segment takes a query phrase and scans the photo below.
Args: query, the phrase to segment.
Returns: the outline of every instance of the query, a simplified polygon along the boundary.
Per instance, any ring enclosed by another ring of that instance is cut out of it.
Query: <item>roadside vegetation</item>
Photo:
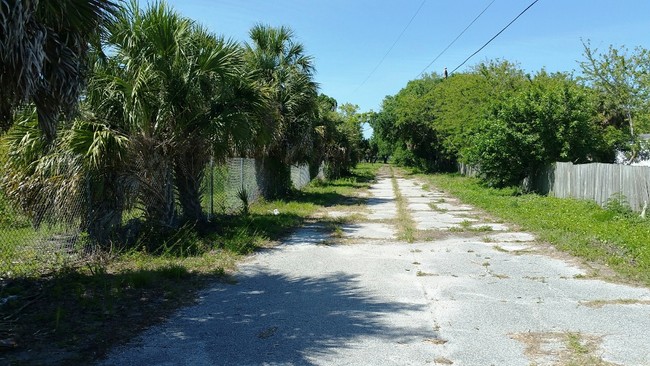
[[[159,1],[142,6],[137,2],[79,2],[79,14],[89,16],[64,20],[75,24],[47,33],[54,40],[33,35],[66,12],[61,9],[19,1],[4,11],[17,16],[13,32],[4,32],[0,44],[3,56],[23,47],[43,57],[32,59],[29,52],[1,60],[3,93],[0,97],[0,162],[3,167],[0,183],[2,206],[18,211],[34,229],[62,223],[76,227],[93,246],[102,250],[143,240],[148,231],[171,235],[184,228],[208,226],[202,186],[210,161],[221,163],[230,157],[255,158],[262,194],[268,201],[291,194],[290,166],[307,163],[315,170],[324,163],[326,178],[335,179],[347,174],[362,159],[361,126],[365,119],[354,104],[340,104],[332,98],[319,93],[313,60],[290,28],[257,24],[250,29],[250,41],[238,43],[210,31]],[[79,71],[68,77],[62,73],[51,75],[58,82],[42,83],[38,80],[50,78],[51,60],[56,59]],[[51,49],[48,42],[74,35],[85,46],[74,50]],[[31,63],[43,69],[31,76]],[[17,81],[9,78],[13,74],[25,76]],[[83,30],[93,34],[76,34]]]
[[[650,284],[650,223],[643,214],[632,212],[623,196],[613,195],[604,209],[593,203],[534,195],[535,183],[553,162],[589,163],[594,162],[629,164],[650,158],[648,143],[641,134],[650,132],[650,80],[647,75],[650,68],[650,51],[641,47],[631,49],[613,46],[598,50],[587,40],[583,40],[583,59],[578,61],[579,74],[541,70],[525,71],[515,62],[507,60],[489,60],[447,77],[434,73],[409,81],[398,93],[386,97],[379,111],[368,116],[374,131],[368,147],[377,157],[422,173],[455,173],[461,164],[476,173],[476,180],[440,174],[427,178],[431,184],[522,228],[536,233],[540,239],[554,244],[560,249],[588,260],[605,264],[630,280]]]
[[[622,197],[613,198],[606,207],[602,208],[593,202],[542,196],[534,194],[523,194],[516,188],[491,188],[481,184],[480,180],[456,175],[439,175],[420,175],[431,184],[503,220],[518,225],[521,229],[536,234],[540,240],[554,245],[559,249],[589,261],[602,264],[616,271],[623,280],[650,285],[650,221],[631,211]]]
[[[272,244],[325,207],[360,203],[354,193],[374,178],[375,165],[357,165],[366,155],[360,126],[368,119],[354,104],[342,104],[319,92],[314,59],[289,27],[257,24],[250,29],[248,41],[237,42],[215,33],[172,9],[165,2],[111,1],[39,2],[15,0],[1,6],[0,45],[0,275],[0,363],[41,364],[84,363],[193,300],[196,292],[211,280],[229,281],[228,275],[240,257]],[[204,183],[212,161],[218,166],[232,157],[253,158],[262,201],[249,203],[247,193],[241,191],[242,211],[208,216]],[[325,181],[315,181],[301,192],[292,188],[291,166],[309,164],[311,180],[324,165]]]
[[[584,41],[584,58],[579,64],[581,73],[579,77],[569,73],[553,73],[543,70],[527,73],[515,63],[507,60],[490,60],[445,78],[435,73],[410,81],[397,94],[385,97],[380,110],[369,117],[374,133],[369,143],[378,158],[389,158],[394,163],[430,172],[455,172],[459,162],[475,168],[480,179],[490,186],[503,187],[518,185],[527,177],[534,177],[549,164],[559,161],[578,164],[593,162],[612,163],[617,157],[625,163],[631,163],[648,156],[647,142],[638,135],[650,132],[650,79],[646,76],[650,65],[650,52],[642,48],[631,49],[611,47],[602,52]]]
[[[5,279],[0,290],[0,297],[8,301],[0,308],[0,340],[15,342],[15,351],[0,353],[0,361],[21,364],[58,364],[74,362],[87,362],[101,356],[114,345],[125,342],[145,328],[162,320],[180,306],[193,304],[197,292],[214,281],[228,282],[235,281],[230,275],[241,257],[262,248],[269,247],[296,228],[315,217],[318,212],[328,207],[363,203],[357,193],[369,187],[380,165],[374,164],[360,164],[349,176],[331,181],[315,181],[300,191],[293,191],[287,198],[252,203],[247,214],[241,213],[215,218],[220,224],[213,230],[199,232],[192,227],[183,227],[170,236],[162,237],[156,232],[149,233],[152,237],[129,249],[101,252],[90,258],[63,261],[55,272],[44,273],[35,267],[18,278]],[[154,238],[162,241],[153,247],[149,244]],[[13,348],[13,344],[4,344],[3,349]]]

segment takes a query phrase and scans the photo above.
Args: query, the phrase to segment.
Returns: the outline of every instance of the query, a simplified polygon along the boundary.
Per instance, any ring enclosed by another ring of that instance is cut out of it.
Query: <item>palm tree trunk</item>
[[[116,238],[116,234],[121,225],[125,204],[125,195],[124,190],[118,185],[118,177],[113,173],[108,173],[101,178],[101,181],[91,181],[88,186],[89,190],[88,195],[88,211],[87,222],[82,223],[82,230],[86,230],[93,241],[105,249],[109,245],[111,240]]]
[[[139,200],[143,206],[146,221],[151,225],[158,227],[164,230],[174,228],[176,223],[176,211],[173,178],[173,165],[166,154],[156,146],[156,141],[151,139],[142,138],[138,152],[139,156],[139,161],[134,168],[140,186],[139,193]]]
[[[256,178],[264,198],[270,200],[285,197],[290,193],[292,187],[291,176],[291,168],[280,159],[272,156],[268,156],[260,160],[256,160]]]
[[[204,173],[207,163],[205,159],[196,157],[191,154],[193,156],[186,156],[181,163],[177,162],[174,166],[176,187],[178,191],[179,199],[183,214],[183,219],[191,222],[204,223],[207,221],[201,203],[201,199],[202,191],[201,187],[204,177]]]

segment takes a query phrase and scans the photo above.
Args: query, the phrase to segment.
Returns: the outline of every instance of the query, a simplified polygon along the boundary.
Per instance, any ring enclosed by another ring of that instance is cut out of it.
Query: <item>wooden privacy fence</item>
[[[569,162],[557,162],[545,169],[536,178],[523,180],[522,186],[542,194],[546,194],[561,198],[571,198],[591,200],[603,206],[612,198],[624,197],[632,210],[641,211],[646,203],[650,203],[650,167],[597,163],[575,165]],[[464,175],[471,176],[478,176],[478,169],[461,163],[459,167],[459,172]]]
[[[558,162],[549,167],[536,178],[534,184],[535,190],[543,194],[547,194],[562,198],[571,198],[592,200],[602,206],[611,198],[623,195],[633,210],[640,212],[646,202],[650,201],[650,167],[595,163],[575,165],[571,163]]]

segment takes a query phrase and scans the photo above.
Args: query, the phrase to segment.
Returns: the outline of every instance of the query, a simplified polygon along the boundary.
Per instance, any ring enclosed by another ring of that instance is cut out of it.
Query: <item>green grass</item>
[[[412,217],[408,208],[408,202],[401,194],[393,169],[391,167],[391,178],[393,190],[396,198],[397,210],[397,226],[399,234],[399,239],[404,240],[410,243],[414,242],[417,231]]]
[[[590,261],[604,263],[628,279],[650,284],[650,222],[639,218],[619,208],[603,209],[593,202],[542,196],[532,194],[520,195],[516,188],[502,189],[495,189],[482,186],[478,180],[454,175],[421,176],[426,179],[433,185],[448,192],[466,202],[484,210],[506,221],[519,225],[522,229],[536,234],[541,240],[554,244],[557,248]]]

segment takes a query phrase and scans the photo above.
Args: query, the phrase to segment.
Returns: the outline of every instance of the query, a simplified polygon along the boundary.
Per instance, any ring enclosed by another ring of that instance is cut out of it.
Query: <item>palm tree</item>
[[[8,130],[13,124],[13,112],[15,108],[30,102],[35,105],[38,117],[38,123],[48,141],[52,141],[56,133],[56,126],[61,114],[70,116],[76,108],[83,85],[86,63],[86,57],[90,43],[98,41],[118,7],[114,2],[103,0],[42,0],[38,1],[16,0],[4,0],[0,6],[0,84],[0,132]]]
[[[311,162],[317,166],[323,162],[327,163],[325,172],[328,179],[337,178],[350,173],[350,169],[356,165],[360,159],[361,130],[360,121],[361,116],[357,112],[358,107],[347,103],[339,107],[336,100],[322,93],[318,98],[319,111],[313,136],[315,147]]]
[[[303,45],[295,41],[293,33],[288,27],[276,28],[264,25],[256,25],[250,31],[251,44],[246,45],[246,59],[248,66],[256,75],[259,82],[269,94],[269,104],[265,122],[267,129],[267,140],[257,150],[255,154],[261,162],[263,194],[269,199],[285,195],[291,188],[290,173],[290,164],[308,162],[312,147],[312,125],[317,113],[317,85],[313,80],[314,69],[311,57],[305,54]]]
[[[88,100],[98,115],[104,116],[129,136],[131,147],[130,169],[139,183],[139,199],[148,221],[158,226],[173,227],[176,221],[176,192],[185,218],[194,221],[205,221],[200,202],[203,173],[212,155],[218,160],[225,158],[236,145],[236,137],[242,133],[247,134],[251,127],[247,122],[262,102],[260,92],[244,74],[241,48],[234,42],[219,38],[160,3],[151,4],[146,10],[139,10],[137,3],[132,2],[117,17],[107,42],[115,54],[96,63],[95,76],[90,80]]]
[[[177,208],[178,203],[186,220],[205,221],[200,203],[202,175],[211,156],[218,161],[237,151],[244,153],[253,149],[256,139],[264,135],[262,112],[267,110],[267,95],[252,73],[243,68],[243,50],[238,44],[213,35],[190,20],[179,15],[161,3],[154,3],[142,11],[135,1],[116,13],[104,45],[112,51],[106,56],[99,47],[89,53],[91,70],[78,119],[66,123],[56,139],[49,138],[47,130],[37,128],[42,122],[38,108],[26,109],[28,116],[11,131],[12,158],[2,185],[9,195],[30,211],[36,225],[49,218],[71,217],[98,243],[108,243],[112,233],[121,225],[123,211],[130,207],[141,208],[147,222],[159,228],[173,228],[178,221]]]
[[[11,151],[2,178],[2,189],[10,199],[20,204],[25,213],[32,219],[32,223],[37,227],[44,222],[65,222],[71,225],[78,225],[100,244],[107,244],[116,229],[120,224],[125,203],[125,191],[122,186],[116,186],[117,179],[110,178],[120,173],[121,157],[126,148],[126,137],[111,129],[84,112],[59,134],[57,139],[47,143],[42,130],[38,126],[36,107],[20,110],[16,124],[9,132],[6,140]]]

